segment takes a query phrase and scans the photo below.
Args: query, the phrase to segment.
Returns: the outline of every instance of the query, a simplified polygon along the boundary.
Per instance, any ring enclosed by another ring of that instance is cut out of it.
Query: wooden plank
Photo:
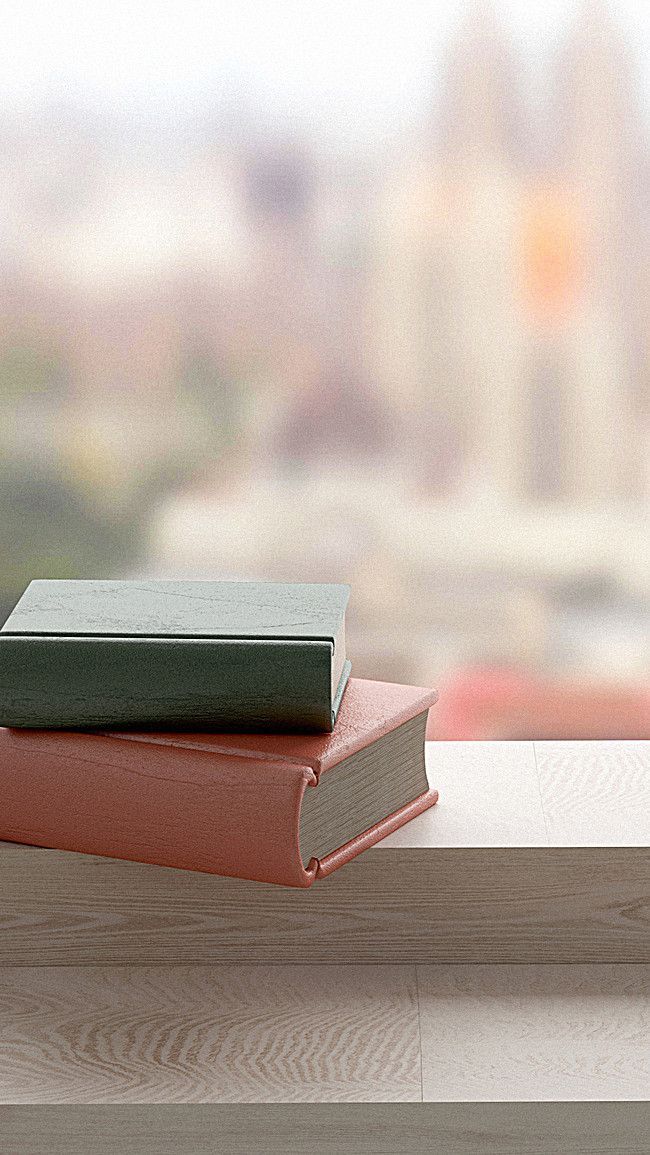
[[[0,1144],[14,1155],[139,1155],[306,1155],[403,1155],[422,1155],[426,1152],[465,1155],[647,1155],[650,1126],[650,1104],[638,1102],[560,1103],[346,1103],[203,1105],[0,1106]]]
[[[560,742],[550,741],[534,743],[546,823],[552,843],[556,845],[587,845],[650,846],[650,741]]]
[[[4,968],[0,971],[0,1103],[127,1103],[371,1101],[420,1101],[421,1085],[416,981],[413,967],[236,967]]]
[[[378,849],[368,851],[332,877],[304,891],[62,852],[0,846],[0,965],[129,964],[233,962],[585,962],[650,962],[650,849],[645,847]]]
[[[650,967],[646,966],[529,966],[419,967],[418,974],[424,1100],[440,1101],[459,1100],[646,1100],[650,1091]]]

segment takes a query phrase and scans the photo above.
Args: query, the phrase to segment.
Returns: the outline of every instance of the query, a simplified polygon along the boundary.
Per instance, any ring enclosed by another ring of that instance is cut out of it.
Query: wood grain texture
[[[0,1107],[0,1140],[13,1155],[155,1155],[350,1155],[351,1150],[360,1155],[511,1155],[647,1155],[650,1126],[650,1103],[435,1103],[311,1104],[42,1106]]]
[[[422,1043],[423,1099],[438,1101],[461,1100],[647,1100],[650,1090],[650,966],[563,966],[491,967],[419,967],[418,978]]]
[[[3,1104],[341,1102],[505,1102],[646,1100],[650,1081],[650,966],[421,967],[411,967],[272,967],[4,968],[0,973],[2,1048],[0,1052],[0,1100]]]
[[[650,846],[650,741],[509,742],[428,742],[426,748],[429,782],[440,791],[438,805],[386,839],[383,847],[513,847]]]
[[[325,1101],[417,1101],[421,1096],[417,1001],[414,968],[227,967],[7,968],[0,971],[1,1036],[0,1063],[0,1103],[123,1103]]]
[[[562,742],[548,741],[534,743],[545,817],[550,840],[556,845],[589,845],[650,846],[650,741]]]
[[[371,849],[317,886],[305,891],[82,855],[2,844],[0,848],[0,965],[250,962],[650,962],[650,848],[531,848]]]

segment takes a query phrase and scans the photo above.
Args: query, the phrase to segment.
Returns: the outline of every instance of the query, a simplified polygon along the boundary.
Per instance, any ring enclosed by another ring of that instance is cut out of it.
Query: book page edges
[[[321,859],[312,859],[307,869],[308,874],[313,873],[315,879],[325,878],[342,866],[398,829],[413,818],[430,808],[438,801],[438,791],[430,787],[427,791],[378,823],[364,832],[356,836],[344,845]]]
[[[357,751],[371,744],[420,713],[431,709],[438,700],[438,693],[432,689],[388,683],[373,683],[366,680],[349,678],[337,720],[337,733],[348,731],[334,751],[327,747],[322,753],[303,759],[312,766],[317,778]],[[347,726],[352,712],[357,713],[359,688],[364,682],[374,687],[381,686],[384,696],[377,701],[378,712],[374,718],[370,711],[371,702],[360,702],[365,714],[364,723]],[[398,702],[391,694],[396,690],[402,700]]]

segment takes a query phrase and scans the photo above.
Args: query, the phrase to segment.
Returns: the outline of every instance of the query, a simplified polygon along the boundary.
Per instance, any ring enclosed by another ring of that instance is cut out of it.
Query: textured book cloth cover
[[[225,729],[331,731],[351,667],[345,658],[344,618],[350,587],[334,584],[179,581],[88,581],[32,581],[0,632],[0,725],[51,728]]]
[[[312,859],[305,868],[299,850],[300,810],[305,789],[317,787],[320,778],[344,759],[428,708],[437,699],[434,691],[351,678],[333,735],[137,734],[126,732],[106,734],[0,728],[0,839],[214,873],[298,887],[307,887],[317,878],[328,874],[437,801],[437,793],[432,789],[321,860]]]

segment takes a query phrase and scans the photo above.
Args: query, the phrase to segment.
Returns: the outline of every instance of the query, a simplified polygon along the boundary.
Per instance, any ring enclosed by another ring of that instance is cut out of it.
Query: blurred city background
[[[179,577],[350,581],[349,649],[356,675],[437,686],[443,692],[434,731],[440,738],[650,737],[650,214],[649,183],[650,4],[581,0],[575,3],[284,0],[134,4],[56,1],[3,6],[0,91],[0,595],[2,621],[31,577]]]

